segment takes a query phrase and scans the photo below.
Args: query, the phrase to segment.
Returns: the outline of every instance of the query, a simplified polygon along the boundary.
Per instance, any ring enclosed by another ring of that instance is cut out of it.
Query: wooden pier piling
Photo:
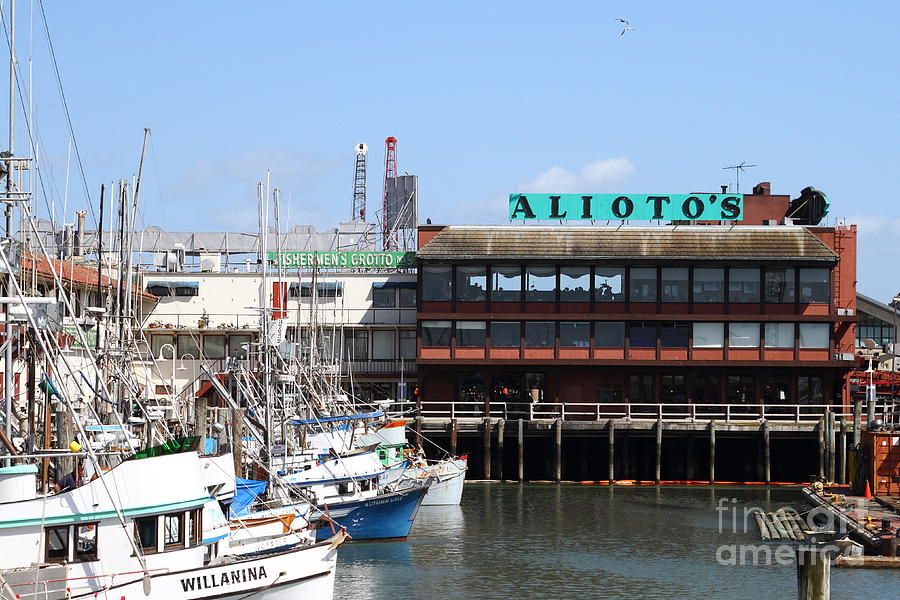
[[[824,417],[819,420],[817,428],[818,442],[818,478],[825,478],[825,442],[824,427],[825,421]]]
[[[455,457],[457,454],[458,432],[458,419],[454,418],[451,419],[450,442],[450,454]]]
[[[830,576],[831,564],[829,551],[818,545],[798,546],[796,550],[797,566],[798,600],[830,600]]]
[[[491,421],[490,417],[485,417],[483,420],[483,478],[487,480],[491,479]]]
[[[608,479],[611,486],[615,481],[615,421],[611,418],[608,423]]]
[[[555,481],[559,483],[562,479],[562,419],[557,419],[555,423]]]
[[[709,453],[709,478],[708,480],[710,484],[715,484],[715,478],[716,432],[716,421],[712,420],[709,425],[710,438]]]
[[[496,478],[501,481],[504,479],[503,474],[504,452],[505,422],[502,418],[497,421],[497,461]]]
[[[518,481],[520,482],[524,481],[524,419],[518,419],[517,444]]]
[[[655,465],[655,480],[657,484],[661,481],[661,468],[662,446],[663,420],[658,418],[656,425],[656,442]]]
[[[768,421],[764,421],[762,428],[763,451],[764,459],[764,480],[766,484],[771,484],[771,466],[770,443],[770,429]]]
[[[837,477],[837,481],[842,484],[847,483],[847,455],[846,432],[846,425],[845,420],[842,416],[839,422],[838,437],[838,452]]]

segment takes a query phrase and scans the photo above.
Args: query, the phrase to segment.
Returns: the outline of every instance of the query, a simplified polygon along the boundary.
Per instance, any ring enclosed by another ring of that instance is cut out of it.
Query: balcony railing
[[[390,374],[394,375],[405,374],[415,375],[416,371],[416,364],[415,359],[373,360],[364,361],[356,360],[344,365],[344,370],[355,374]]]

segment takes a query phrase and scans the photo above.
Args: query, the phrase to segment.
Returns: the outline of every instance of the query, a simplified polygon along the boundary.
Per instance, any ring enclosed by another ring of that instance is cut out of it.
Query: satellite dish
[[[868,350],[872,350],[877,349],[878,345],[874,340],[869,338],[864,338],[863,342],[865,346]]]
[[[894,357],[890,354],[884,353],[880,355],[876,358],[876,359],[878,363],[882,363],[890,360]]]

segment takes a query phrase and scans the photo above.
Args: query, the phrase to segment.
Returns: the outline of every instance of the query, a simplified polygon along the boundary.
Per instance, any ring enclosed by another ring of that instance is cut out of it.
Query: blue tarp
[[[324,417],[308,419],[298,419],[290,421],[294,425],[307,425],[323,423],[330,423],[354,420],[357,419],[371,419],[378,418],[385,415],[382,411],[374,411],[376,412],[349,415],[345,415],[330,417]]]
[[[263,493],[266,489],[268,482],[252,480],[240,478],[236,478],[236,490],[229,509],[229,517],[232,518],[247,515],[250,511],[250,507],[258,496]]]

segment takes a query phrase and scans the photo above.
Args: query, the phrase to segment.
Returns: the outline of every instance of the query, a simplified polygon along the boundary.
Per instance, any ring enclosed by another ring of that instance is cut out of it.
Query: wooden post
[[[835,429],[836,423],[835,413],[831,410],[826,413],[828,420],[828,437],[827,441],[828,451],[828,480],[832,482],[837,481],[836,468],[836,433]]]
[[[847,474],[846,470],[847,462],[847,453],[846,434],[845,429],[846,425],[844,417],[840,418],[838,433],[838,444],[839,448],[837,456],[838,460],[837,471],[837,476],[838,482],[843,484],[847,482]]]
[[[518,421],[517,442],[518,481],[524,481],[524,421],[521,417]]]
[[[613,419],[609,419],[608,424],[608,476],[609,484],[612,485],[615,481],[615,454],[614,450],[615,434],[615,423]]]
[[[416,444],[420,449],[423,446],[422,441],[422,431],[424,419],[421,415],[415,416],[415,428]]]
[[[712,420],[709,427],[710,435],[709,460],[709,484],[715,484],[715,469],[716,453],[715,449],[716,443],[716,421]]]
[[[497,425],[498,436],[497,451],[497,455],[498,465],[496,470],[497,472],[497,479],[503,481],[504,448],[505,426],[505,419],[499,418]]]
[[[686,452],[685,475],[686,479],[690,481],[694,480],[694,437],[692,433],[688,431],[686,439]]]
[[[770,442],[770,429],[768,421],[764,421],[762,431],[763,437],[764,471],[764,476],[766,484],[771,484],[771,465]]]
[[[450,454],[455,457],[457,456],[458,425],[458,419],[451,419],[450,446]]]
[[[195,398],[195,431],[195,435],[201,437],[200,446],[202,450],[205,446],[208,426],[207,425],[207,409],[208,403],[205,397]]]
[[[555,425],[555,481],[559,483],[562,479],[562,419],[557,419]]]
[[[491,479],[491,419],[488,417],[484,417],[483,422],[483,463],[484,479],[488,480]]]
[[[797,567],[798,600],[830,600],[830,578],[831,562],[828,550],[816,545],[804,545],[796,548]]]
[[[242,448],[243,426],[243,410],[239,408],[231,408],[232,442],[232,447],[235,475],[238,477],[243,477],[242,462]]]
[[[857,449],[859,442],[860,444],[861,414],[862,400],[858,399],[854,401],[853,426],[853,447]]]
[[[658,418],[656,425],[656,444],[655,467],[655,480],[658,485],[661,479],[661,467],[662,445],[663,422],[661,418]]]
[[[818,478],[825,478],[825,446],[824,423],[824,417],[819,420],[817,427],[818,437]]]

